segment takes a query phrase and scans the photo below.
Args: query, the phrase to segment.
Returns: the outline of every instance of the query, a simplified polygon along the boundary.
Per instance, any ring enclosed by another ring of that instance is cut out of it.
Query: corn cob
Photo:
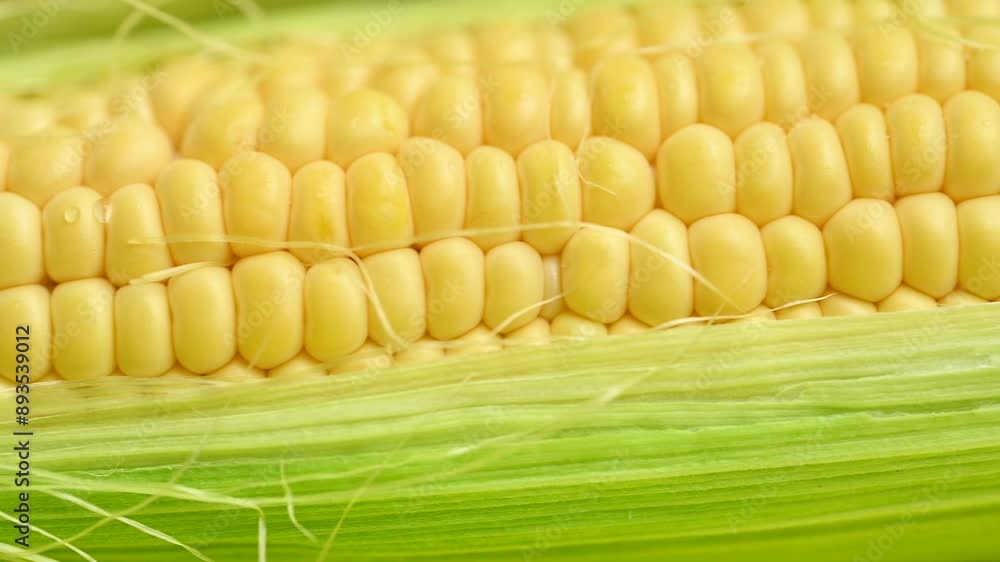
[[[3,323],[36,325],[34,371],[78,380],[112,375],[287,373],[304,364],[335,370],[373,356],[407,361],[448,353],[666,327],[697,317],[802,318],[912,309],[1000,299],[1000,249],[1000,68],[995,63],[1000,37],[993,26],[969,23],[948,28],[950,41],[918,24],[924,17],[983,16],[996,2],[927,3],[915,14],[908,3],[788,2],[645,4],[632,10],[609,8],[577,15],[554,26],[488,25],[442,37],[381,42],[354,58],[340,44],[284,45],[265,52],[265,63],[246,64],[195,57],[170,62],[144,100],[117,112],[121,91],[104,89],[41,101],[13,100],[4,109],[0,250],[0,301]],[[0,354],[0,374],[14,378],[14,357]]]

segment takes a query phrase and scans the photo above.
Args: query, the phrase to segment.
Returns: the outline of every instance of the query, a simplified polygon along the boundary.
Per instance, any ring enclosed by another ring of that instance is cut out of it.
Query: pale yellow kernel
[[[420,243],[427,243],[461,230],[465,219],[467,194],[465,164],[462,156],[457,150],[443,142],[423,137],[410,137],[402,142],[399,149],[398,158],[409,193],[415,235]]]
[[[588,339],[608,335],[608,329],[606,325],[575,314],[571,312],[563,312],[554,317],[551,321],[550,328],[550,336],[552,340],[571,339]]]
[[[11,103],[6,107],[0,107],[0,140],[10,142],[16,140],[20,137],[27,137],[54,126],[56,122],[56,113],[50,103],[43,101],[33,101],[18,100]]]
[[[287,380],[307,380],[326,375],[326,369],[323,364],[305,353],[300,353],[288,361],[276,367],[269,370],[267,374],[268,378]]]
[[[655,326],[689,316],[693,307],[693,281],[690,271],[690,266],[687,229],[683,222],[660,208],[648,213],[632,230],[628,307],[631,314],[644,323]]]
[[[482,250],[466,238],[455,237],[439,240],[428,245],[419,253],[426,293],[427,313],[427,330],[430,336],[439,340],[448,340],[456,338],[478,325],[484,314],[485,257]]]
[[[735,198],[737,212],[761,226],[791,213],[793,201],[793,173],[791,157],[784,131],[777,125],[765,122],[754,125],[744,131],[734,142],[736,169]]]
[[[555,74],[552,81],[549,121],[549,131],[550,138],[571,147],[577,147],[589,131],[591,114],[587,77],[585,73],[579,69],[572,68],[563,70]]]
[[[0,328],[8,338],[8,344],[0,347],[0,378],[23,382],[36,381],[47,373],[50,367],[52,334],[49,291],[45,287],[38,285],[23,285],[18,287],[0,290]],[[18,362],[16,357],[23,352],[28,356],[28,363]],[[22,342],[28,342],[28,351],[18,350],[17,345]],[[63,334],[60,341],[65,342],[70,334]]]
[[[485,66],[501,65],[507,63],[525,63],[534,62],[537,57],[537,43],[536,36],[529,27],[515,21],[495,20],[481,26],[475,30],[475,37],[478,59]]]
[[[164,236],[156,194],[152,187],[142,184],[134,184],[120,188],[108,198],[110,218],[107,223],[105,255],[105,267],[107,278],[118,287],[145,275],[169,269],[173,264]]]
[[[816,302],[808,302],[773,311],[777,320],[799,320],[821,318],[823,314],[820,303]]]
[[[957,283],[959,246],[957,218],[955,205],[950,198],[940,193],[928,193],[905,197],[896,202],[895,209],[899,221],[903,245],[903,281],[914,288],[933,297],[941,297],[953,290]]]
[[[701,121],[718,128],[733,137],[751,125],[764,119],[765,113],[765,100],[764,83],[757,57],[748,45],[733,43],[710,45],[697,61],[700,90]]]
[[[944,193],[957,202],[977,197],[997,194],[1000,190],[1000,159],[996,150],[1000,145],[1000,105],[992,98],[980,92],[969,90],[953,96],[943,108],[948,139]]]
[[[896,196],[901,196],[940,190],[945,178],[948,141],[942,109],[934,99],[920,94],[915,94],[900,99],[889,106],[885,113],[891,145]]]
[[[377,67],[369,82],[369,86],[388,95],[397,101],[404,111],[410,113],[419,98],[428,87],[438,76],[440,71],[427,54],[417,50],[410,50],[396,55],[394,58]]]
[[[630,315],[626,315],[609,327],[609,335],[632,335],[647,332],[652,328]]]
[[[492,248],[485,256],[485,303],[483,313],[483,323],[492,329],[501,328],[501,333],[511,333],[533,322],[539,315],[541,311],[539,304],[544,300],[546,279],[544,261],[532,247],[522,242],[512,242]]]
[[[932,297],[904,285],[903,285],[882,301],[878,303],[877,307],[879,312],[899,312],[911,310],[924,310],[937,308],[938,304]]]
[[[957,206],[959,234],[959,284],[961,288],[984,299],[993,300],[1000,298],[1000,194],[965,201]]]
[[[865,0],[860,2],[854,2],[855,25],[862,26],[876,22],[887,24],[886,27],[890,26],[897,27],[890,22],[895,14],[895,8],[893,5],[893,0]]]
[[[765,94],[765,117],[767,121],[786,127],[790,127],[810,114],[810,99],[802,62],[795,46],[791,41],[781,39],[764,40],[757,48],[757,55],[760,61]]]
[[[548,137],[549,101],[549,91],[543,71],[540,67],[525,65],[502,65],[486,70],[482,79],[489,87],[484,89],[483,104],[483,116],[484,138],[486,143],[504,150],[515,156],[528,146]]]
[[[54,129],[33,136],[20,138],[10,145],[10,155],[7,167],[7,190],[23,196],[39,207],[44,206],[52,196],[71,187],[78,186],[82,183],[85,152],[82,138],[75,132],[64,129]]]
[[[656,78],[652,67],[646,59],[638,55],[619,55],[600,59],[591,77],[592,90],[591,135],[613,137],[634,147],[648,160],[653,159],[660,142],[659,104]]]
[[[61,283],[53,289],[51,297],[52,327],[56,336],[52,359],[53,368],[66,380],[83,380],[99,378],[112,374],[115,369],[115,343],[113,303],[115,290],[107,280],[94,278]]]
[[[509,348],[543,345],[550,343],[551,333],[549,322],[542,318],[538,318],[528,324],[506,335],[504,339],[504,345]]]
[[[474,355],[499,351],[503,348],[503,342],[500,337],[484,326],[477,326],[474,329],[455,339],[450,342],[446,350],[447,356],[463,356]]]
[[[350,373],[364,373],[362,377],[368,377],[372,373],[377,373],[392,366],[394,361],[391,353],[383,347],[372,342],[368,341],[359,349],[330,367],[329,371],[331,375]]]
[[[470,34],[460,29],[456,30],[440,29],[424,38],[424,45],[428,53],[442,69],[451,70],[472,65],[476,59],[476,42]]]
[[[445,349],[441,342],[429,338],[425,338],[409,345],[404,349],[396,352],[393,358],[396,365],[417,364],[425,363],[441,359],[445,356]]]
[[[725,214],[702,219],[691,225],[688,234],[692,265],[714,288],[697,281],[695,289],[695,309],[700,316],[715,316],[747,313],[762,303],[767,291],[767,264],[764,247],[760,231],[749,219],[735,214]]]
[[[918,91],[931,97],[943,104],[948,98],[964,89],[966,82],[966,65],[964,48],[960,41],[961,33],[956,29],[948,26],[935,24],[935,36],[925,36],[921,35],[917,37],[919,69]]]
[[[764,226],[761,231],[768,267],[766,304],[771,307],[778,307],[795,301],[811,299],[822,295],[827,283],[827,271],[823,237],[819,228],[809,221],[793,215],[789,215]]]
[[[656,192],[654,174],[645,157],[634,147],[612,138],[592,136],[586,139],[577,150],[577,160],[583,185],[582,200],[582,216],[584,221],[623,230],[631,228],[654,207]]]
[[[123,186],[136,183],[153,184],[162,170],[173,159],[173,148],[167,134],[155,124],[138,118],[116,121],[114,128],[97,139],[88,155],[84,172],[84,184],[106,195]]]
[[[967,88],[985,93],[1000,102],[1000,34],[995,23],[991,23],[987,25],[976,25],[970,26],[965,35],[965,39],[980,45],[973,48],[967,48],[968,57],[967,62]],[[1000,8],[992,18],[1000,17]]]
[[[206,375],[205,379],[216,381],[220,383],[241,384],[262,380],[266,378],[266,374],[265,370],[256,365],[252,365],[242,358],[237,357],[219,369]]]
[[[304,342],[305,348],[311,356],[325,363],[333,362],[358,350],[366,342],[368,331],[368,300],[365,281],[356,263],[348,258],[336,258],[313,266],[306,272],[304,292],[305,316],[305,329]]]
[[[557,315],[564,310],[565,304],[562,293],[561,271],[560,258],[557,254],[548,256],[543,256],[543,300],[547,303],[540,309],[540,316],[545,319],[550,321]]]
[[[92,90],[83,90],[85,91],[72,92],[64,96],[59,96],[56,100],[59,124],[74,129],[82,131],[98,127],[108,119],[108,112],[109,106],[108,101],[103,92]]]
[[[276,244],[283,244],[287,240],[291,198],[291,177],[287,168],[275,158],[260,152],[248,152],[235,156],[225,164],[219,178],[223,201],[223,209],[227,235],[232,237],[232,250],[239,258],[273,251]]]
[[[255,148],[257,143],[257,134],[263,122],[265,110],[261,99],[245,93],[206,108],[197,113],[185,130],[179,151],[184,157],[203,161],[214,168],[219,169],[230,159]]]
[[[855,199],[838,211],[823,228],[828,267],[829,283],[835,290],[867,301],[876,302],[885,298],[901,284],[903,271],[903,249],[899,223],[894,208],[887,201],[872,199]]]
[[[180,159],[168,165],[161,173],[156,183],[156,190],[165,234],[170,241],[169,248],[175,264],[184,264],[201,262],[228,263],[232,257],[229,243],[225,240],[226,232],[223,211],[223,201],[216,172],[212,167],[198,160]]]
[[[107,97],[105,101],[109,111],[108,119],[113,120],[128,118],[134,118],[157,124],[157,120],[151,98],[152,92],[161,86],[163,81],[163,75],[154,71],[138,76],[112,76],[103,87],[103,93]],[[105,123],[97,123],[98,128]],[[160,128],[166,129],[161,123]],[[172,137],[171,144],[175,143]]]
[[[88,188],[76,187],[57,194],[45,206],[42,215],[45,250],[45,269],[49,278],[57,283],[90,277],[101,277],[104,273],[105,228],[102,219],[103,207],[100,194]]]
[[[697,71],[692,59],[678,52],[674,51],[657,56],[653,61],[652,66],[658,90],[660,129],[660,138],[665,139],[687,126],[698,122],[699,114],[699,95]]]
[[[977,304],[984,304],[990,302],[977,296],[962,290],[956,290],[939,299],[939,304],[943,307],[970,306]]]
[[[331,97],[337,97],[361,89],[369,79],[373,70],[378,66],[381,46],[392,44],[386,41],[373,41],[360,50],[358,44],[348,41],[336,43],[331,50],[331,54],[324,63],[320,79],[322,89]]]
[[[162,283],[149,283],[121,287],[115,295],[114,302],[115,348],[118,369],[128,376],[150,377],[162,375],[174,364],[174,355],[171,331],[171,322],[167,291]]]
[[[4,264],[0,272],[0,289],[29,284],[41,283],[45,277],[45,271],[43,259],[43,229],[41,212],[31,201],[14,193],[0,192],[0,263]]]
[[[326,146],[326,127],[328,100],[323,92],[315,88],[304,88],[277,92],[268,99],[261,126],[257,134],[259,150],[272,156],[282,162],[293,174],[305,165],[323,158]]]
[[[857,299],[843,294],[835,294],[819,303],[824,317],[854,316],[858,315],[873,314],[877,312],[877,308],[875,304],[862,300]]]
[[[588,71],[609,56],[633,51],[638,45],[636,22],[624,7],[610,6],[590,7],[575,14],[565,23],[576,47],[576,61],[578,66]]]
[[[854,47],[861,94],[861,99],[865,102],[881,107],[903,96],[917,91],[919,71],[917,46],[911,31],[905,27],[882,22],[865,25],[854,34]]]
[[[236,352],[236,308],[230,271],[223,266],[212,266],[186,272],[171,278],[167,286],[173,330],[174,349],[178,362],[187,369],[197,374],[205,374],[221,368],[233,358]]]
[[[315,46],[300,44],[281,44],[266,53],[266,60],[258,72],[262,75],[259,80],[258,89],[262,97],[269,101],[276,96],[299,90],[307,90],[319,87],[321,80],[323,54],[318,54]]]
[[[237,313],[237,343],[240,355],[253,365],[265,369],[270,369],[294,357],[302,349],[304,337],[304,304],[303,289],[305,269],[301,262],[286,252],[272,252],[241,259],[232,267],[232,281]]]
[[[656,160],[657,179],[659,195],[665,209],[687,223],[693,222],[707,216],[735,211],[735,157],[732,140],[721,130],[702,124],[695,124],[681,130],[666,140],[660,148]]]
[[[836,130],[830,122],[817,118],[810,118],[801,122],[792,129],[788,137],[788,141],[792,157],[794,176],[793,213],[819,225],[824,224],[830,217],[851,200],[852,192],[851,181],[845,156]]]
[[[1000,16],[1000,5],[993,0],[948,0],[948,10],[950,15],[977,18],[984,18]]]
[[[190,118],[194,102],[216,75],[217,69],[205,60],[195,59],[182,59],[166,66],[157,86],[149,90],[150,101],[157,120],[170,137],[174,145],[180,145]]]
[[[744,36],[747,32],[745,23],[742,14],[741,5],[734,4],[726,0],[718,1],[701,2],[697,3],[702,15],[702,37],[709,37],[711,41],[732,39]]]
[[[489,233],[468,235],[470,239],[486,251],[501,244],[517,240],[520,236],[520,221],[521,205],[516,162],[506,151],[493,147],[483,146],[473,150],[467,157],[465,161],[467,192],[464,228],[471,231],[483,229],[491,231]]]
[[[605,324],[611,323],[622,317],[627,309],[630,268],[630,251],[628,238],[613,230],[588,228],[577,231],[569,241],[563,251],[561,261],[562,288],[567,307],[578,314]]]
[[[290,248],[291,253],[306,263],[320,262],[340,254],[350,247],[348,232],[345,175],[340,167],[328,161],[317,161],[304,166],[293,176],[288,240],[293,244]],[[315,247],[296,247],[294,243],[313,243]]]
[[[413,134],[437,139],[447,143],[466,155],[483,143],[483,98],[497,86],[487,77],[478,78],[456,74],[451,74],[442,77],[429,86],[415,106],[413,114]]]
[[[800,46],[800,53],[805,74],[810,107],[813,112],[820,117],[830,120],[836,119],[842,112],[860,102],[860,88],[852,48],[841,31],[816,31],[804,37]]]
[[[892,160],[888,134],[883,114],[877,107],[867,104],[860,104],[845,111],[837,120],[836,124],[850,173],[853,194],[855,198],[875,198],[884,199],[891,202],[894,198]]]
[[[743,15],[748,31],[752,33],[778,33],[793,34],[806,33],[811,29],[809,12],[805,4],[799,0],[756,0],[747,3]]]
[[[393,98],[375,90],[363,88],[333,99],[330,103],[326,125],[326,155],[328,159],[345,168],[361,157],[371,153],[382,152],[395,153],[403,140],[409,136],[409,119],[402,107]]]
[[[575,54],[575,47],[568,33],[559,27],[547,27],[535,32],[538,53],[537,60],[542,61],[548,68],[549,76],[560,71],[573,69]]]
[[[358,255],[365,256],[382,250],[409,246],[414,236],[414,225],[406,182],[400,166],[391,154],[375,153],[359,158],[347,171],[346,177],[347,193],[347,213],[350,239]]]
[[[363,263],[368,278],[371,297],[368,304],[369,335],[378,345],[402,348],[407,343],[417,341],[425,334],[427,326],[427,302],[420,257],[414,249],[402,248],[381,252],[364,258]]]
[[[557,222],[578,222],[582,217],[581,190],[575,156],[569,148],[555,141],[541,141],[527,148],[517,159],[518,172],[521,194],[521,221],[524,226]],[[525,229],[523,233],[523,239],[544,255],[559,253],[576,229],[573,225]]]
[[[635,18],[639,41],[642,46],[649,47],[670,47],[685,46],[689,40],[695,38],[701,29],[701,16],[689,0],[666,2],[655,0],[647,0],[636,6]]]
[[[8,166],[10,157],[10,149],[8,145],[0,141],[0,192],[6,191]]]

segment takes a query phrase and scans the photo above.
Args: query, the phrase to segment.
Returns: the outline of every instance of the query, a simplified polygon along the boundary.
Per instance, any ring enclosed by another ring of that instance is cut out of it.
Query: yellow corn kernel
[[[810,114],[809,96],[807,89],[803,66],[798,52],[793,43],[786,40],[766,40],[756,48],[760,63],[765,95],[765,114],[766,120],[784,127],[789,127]]]
[[[628,283],[630,272],[630,255],[629,240],[619,232],[608,229],[585,228],[576,232],[566,245],[561,258],[561,275],[564,298],[568,308],[580,315],[606,324],[616,321],[626,313],[628,298]]]
[[[656,191],[653,172],[644,156],[632,146],[612,138],[591,136],[584,141],[577,152],[578,165],[583,182],[582,203],[582,216],[584,221],[627,231],[654,207]]]
[[[882,200],[870,199],[855,199],[842,208],[823,228],[828,264],[829,283],[836,290],[867,301],[876,302],[885,298],[902,283],[903,266],[902,243],[899,223],[892,205]]]
[[[820,318],[824,315],[820,303],[816,302],[809,302],[775,310],[774,315],[777,320],[800,320]]]
[[[455,339],[450,342],[446,350],[446,354],[450,356],[456,356],[475,355],[502,350],[503,346],[501,338],[483,326],[476,326],[474,329]]]
[[[218,72],[211,64],[199,59],[184,59],[167,66],[157,87],[150,89],[149,96],[157,120],[170,137],[174,145],[180,145],[190,118],[194,102]]]
[[[326,375],[326,370],[322,363],[319,362],[307,354],[301,353],[293,358],[277,367],[270,369],[267,374],[268,378],[288,380],[305,380]]]
[[[351,241],[357,253],[364,256],[383,250],[408,246],[414,237],[414,228],[410,200],[403,172],[393,155],[384,153],[375,153],[360,157],[346,172],[348,227]]]
[[[313,357],[325,363],[333,362],[358,350],[366,342],[368,331],[368,301],[365,282],[356,263],[346,258],[337,258],[313,266],[306,272],[304,291],[305,313],[305,328],[304,343],[306,351]]]
[[[1000,16],[1000,5],[991,0],[948,0],[948,7],[950,15],[975,18],[980,17],[995,17]]]
[[[21,137],[27,137],[56,125],[56,114],[52,106],[44,101],[35,101],[15,100],[6,107],[0,107],[2,119],[0,123],[0,140],[9,141]]]
[[[710,37],[718,39],[731,39],[741,37],[746,33],[745,24],[739,6],[725,0],[719,1],[700,2],[699,7],[702,14],[702,31]]]
[[[941,107],[931,98],[921,94],[905,96],[888,106],[885,113],[891,145],[896,195],[901,196],[936,191],[941,188],[945,176],[948,141]]]
[[[381,371],[392,366],[393,362],[392,354],[382,347],[368,341],[355,352],[339,361],[328,370],[331,375],[363,372],[367,374]]]
[[[49,290],[39,285],[24,285],[17,287],[0,290],[0,329],[15,340],[0,348],[0,377],[19,382],[36,381],[49,372],[50,365],[52,337]],[[26,354],[29,362],[18,362],[17,358],[20,353]],[[64,343],[69,334],[63,334],[59,340]],[[21,342],[27,342],[27,352],[24,346],[18,347]]]
[[[290,247],[291,253],[306,263],[317,263],[336,255],[350,247],[347,218],[345,175],[340,167],[328,161],[316,161],[302,167],[293,177],[288,240],[293,243],[314,243],[316,247]]]
[[[795,214],[821,226],[841,208],[851,200],[852,188],[846,159],[835,128],[829,121],[811,117],[801,122],[791,130],[788,139],[794,170],[794,186],[793,207]]]
[[[560,28],[551,28],[536,31],[536,40],[538,52],[537,59],[541,61],[547,66],[547,70],[551,73],[573,69],[575,54],[575,47],[568,33]]]
[[[485,79],[490,86],[485,94],[483,102],[483,122],[485,143],[500,148],[515,156],[530,145],[548,137],[549,101],[549,92],[544,74],[539,67],[520,65],[511,65],[492,68],[486,75]]]
[[[541,317],[518,329],[507,334],[504,339],[504,345],[510,348],[528,346],[544,345],[550,343],[551,335],[551,331],[549,322]]]
[[[120,286],[145,275],[169,269],[173,264],[165,241],[156,194],[152,187],[142,184],[134,184],[117,189],[109,198],[110,208],[106,234],[105,265],[107,278],[116,286]]]
[[[752,126],[739,135],[734,144],[736,175],[735,189],[736,211],[761,226],[791,213],[793,201],[793,174],[791,157],[784,131],[773,123],[759,123]]]
[[[395,364],[399,365],[424,363],[440,359],[445,356],[445,349],[441,342],[427,338],[425,338],[411,344],[404,349],[396,352],[393,357]]]
[[[768,268],[766,304],[772,307],[778,307],[795,301],[811,299],[822,295],[827,283],[827,271],[823,237],[819,228],[809,221],[793,215],[789,215],[764,226],[761,230]]]
[[[178,361],[182,366],[196,374],[206,374],[221,368],[233,359],[236,352],[236,307],[230,271],[224,267],[212,266],[186,272],[171,278],[167,286],[173,330],[174,349]]]
[[[0,261],[4,266],[0,273],[0,289],[28,284],[41,283],[45,276],[43,257],[43,233],[41,212],[32,202],[21,196],[14,193],[0,192]]]
[[[578,222],[581,218],[581,192],[575,157],[568,147],[554,141],[541,141],[527,148],[517,159],[518,173],[521,192],[521,221],[524,226],[556,222]],[[543,255],[558,253],[575,231],[574,226],[555,226],[546,228],[525,229],[522,238]]]
[[[57,96],[56,101],[59,107],[58,111],[59,115],[58,120],[59,124],[70,128],[82,131],[97,127],[108,118],[108,101],[102,92],[93,90],[85,90]]]
[[[269,101],[286,93],[298,90],[306,90],[316,88],[320,85],[322,70],[321,57],[316,56],[316,47],[311,45],[297,44],[280,44],[266,53],[266,60],[259,71],[262,75],[258,84],[258,89],[263,98]]]
[[[427,314],[427,330],[431,337],[440,340],[454,339],[478,325],[484,313],[484,256],[482,250],[467,238],[456,237],[439,240],[428,245],[419,253],[426,292]]]
[[[326,149],[326,130],[328,99],[323,92],[315,88],[305,88],[286,90],[272,95],[267,102],[261,127],[257,134],[259,151],[270,155],[280,161],[293,173],[309,163],[322,159]]]
[[[283,243],[287,240],[291,194],[291,177],[287,168],[275,158],[260,152],[248,152],[235,156],[226,163],[219,177],[223,200],[224,219],[227,233],[235,239],[259,240],[265,243]],[[274,247],[247,241],[233,241],[231,245],[236,256],[245,257],[272,251]]]
[[[363,262],[370,284],[371,297],[368,304],[369,336],[379,345],[400,348],[421,338],[427,330],[427,303],[420,258],[415,250],[407,248],[381,252],[364,258]]]
[[[1000,101],[1000,55],[1000,33],[993,22],[988,25],[970,26],[966,33],[966,39],[979,44],[979,47],[968,49],[967,72],[967,89],[982,92]],[[1000,10],[996,10],[994,18],[1000,16]]]
[[[475,33],[477,52],[480,61],[487,66],[499,65],[505,63],[523,63],[535,60],[537,56],[537,40],[531,29],[514,21],[492,21],[478,28]]]
[[[630,315],[626,315],[609,326],[608,331],[609,335],[629,335],[643,333],[648,331],[652,328]]]
[[[465,164],[461,154],[454,148],[440,141],[421,137],[412,137],[403,141],[399,149],[399,160],[409,193],[415,235],[420,243],[426,243],[454,233],[462,229],[465,217],[467,196]]]
[[[198,241],[171,241],[168,245],[173,261],[178,264],[202,262],[227,263],[232,257],[229,244],[225,238],[226,233],[223,212],[223,203],[216,173],[212,167],[198,160],[180,159],[169,164],[161,173],[156,183],[156,190],[165,233],[168,238],[192,238]]]
[[[615,138],[634,147],[649,161],[653,158],[660,143],[659,103],[657,91],[657,82],[652,68],[645,58],[638,55],[616,55],[600,59],[591,78],[593,95],[591,121],[591,135]]]
[[[939,304],[943,307],[968,306],[987,303],[988,301],[977,296],[962,290],[958,290],[951,292],[938,300]]]
[[[471,151],[465,161],[467,192],[464,227],[468,230],[491,230],[486,234],[469,235],[470,239],[486,251],[501,244],[517,240],[520,236],[520,210],[521,206],[516,163],[508,153],[495,147],[483,146]]]
[[[809,17],[810,15],[804,3],[799,0],[757,0],[747,4],[743,14],[748,30],[752,33],[775,33],[794,34],[805,33],[811,30]]]
[[[11,146],[7,172],[7,190],[21,195],[39,207],[43,207],[51,197],[60,192],[75,186],[81,185],[83,176],[84,153],[82,139],[73,131],[62,129],[56,129],[28,138],[20,139]]]
[[[856,59],[861,98],[865,102],[881,107],[905,95],[917,92],[919,71],[917,47],[912,33],[906,27],[882,23],[866,24],[854,34],[854,50],[858,55]]]
[[[1000,105],[992,98],[980,92],[967,91],[954,95],[944,106],[944,116],[948,139],[944,193],[957,202],[977,197],[997,194],[1000,190],[1000,161],[997,157],[996,147],[1000,145]]]
[[[628,307],[631,314],[644,323],[655,326],[690,315],[693,307],[693,282],[690,269],[687,229],[683,222],[660,208],[648,213],[632,230]]]
[[[719,128],[733,138],[750,125],[763,120],[765,113],[765,101],[764,84],[759,63],[752,49],[745,44],[711,44],[697,61],[700,92],[701,119],[704,123]]]
[[[704,124],[695,124],[681,130],[666,140],[660,148],[656,160],[658,190],[660,199],[664,204],[665,209],[685,222],[690,223],[707,216],[733,212],[735,208],[735,155],[732,141],[720,130]]]
[[[401,106],[392,98],[378,91],[363,88],[333,99],[330,103],[326,125],[326,155],[328,159],[345,168],[361,157],[371,153],[384,152],[395,153],[403,140],[409,136],[409,119]]]
[[[567,28],[577,48],[577,65],[585,69],[589,70],[609,56],[632,51],[638,46],[636,23],[624,7],[607,6],[588,9],[573,16],[567,23]]]
[[[149,283],[122,287],[115,294],[114,303],[115,349],[118,369],[126,375],[143,377],[158,376],[167,372],[174,363],[174,354],[171,333],[171,321],[166,287],[159,283]]]
[[[958,205],[957,210],[959,233],[959,287],[986,300],[997,300],[1000,296],[1000,219],[1000,194],[965,201]]]
[[[49,278],[58,283],[91,277],[102,277],[104,272],[105,227],[102,221],[103,207],[100,194],[86,187],[75,187],[57,194],[46,205],[42,212],[45,265],[45,269]]]
[[[854,3],[855,21],[856,25],[860,26],[886,20],[893,17],[895,8],[892,3],[892,0],[867,0]]]
[[[485,297],[482,317],[485,325],[492,329],[502,328],[500,332],[506,334],[517,330],[529,324],[539,316],[540,310],[539,303],[544,300],[545,278],[543,260],[533,248],[522,242],[512,242],[494,247],[486,254],[484,263],[485,279]]]
[[[441,69],[448,70],[469,66],[476,60],[476,43],[468,33],[461,29],[457,30],[442,29],[424,39],[424,45],[428,53]]]
[[[549,119],[549,128],[550,138],[571,147],[577,147],[589,131],[591,114],[587,77],[583,71],[574,68],[561,71],[556,74],[553,79]]]
[[[231,99],[224,99],[214,106],[209,106],[197,113],[185,130],[180,149],[182,156],[203,161],[214,168],[219,169],[229,160],[255,148],[257,142],[256,135],[260,128],[264,118],[264,107],[260,99],[255,96],[244,93]]]
[[[427,54],[417,49],[400,53],[393,59],[379,66],[371,78],[369,85],[395,99],[407,114],[411,112],[420,96],[438,76],[439,70]]]
[[[848,28],[854,24],[854,15],[851,0],[807,0],[810,16],[811,23],[814,28],[819,29],[842,30]]]
[[[819,31],[807,35],[800,45],[800,55],[802,59],[811,111],[826,120],[835,120],[843,111],[860,102],[860,88],[852,48],[841,31]]]
[[[232,267],[232,281],[237,313],[237,344],[241,356],[255,366],[270,369],[294,357],[302,349],[304,337],[304,317],[303,288],[305,268],[296,258],[285,252],[273,252],[252,256],[239,261]]]
[[[933,298],[904,285],[901,286],[885,299],[878,303],[877,307],[879,312],[898,312],[912,310],[919,310],[934,309],[938,307],[938,303]]]
[[[5,191],[7,183],[8,167],[10,156],[10,149],[8,145],[0,141],[0,192]]]
[[[699,220],[690,226],[688,234],[692,265],[713,287],[697,281],[695,289],[695,310],[702,316],[710,316],[748,313],[763,302],[767,291],[767,263],[760,231],[749,219],[735,214],[724,214]]]
[[[173,148],[169,138],[164,131],[154,124],[138,118],[132,118],[116,122],[113,130],[100,137],[95,143],[87,158],[84,173],[84,184],[106,195],[123,186],[136,183],[153,184],[160,172],[173,159]]]
[[[953,28],[935,23],[935,34],[945,34],[946,38],[935,36],[917,36],[919,74],[918,91],[931,97],[942,104],[952,96],[965,89],[966,79],[966,71],[965,52],[962,44],[960,32]]]
[[[543,256],[543,300],[547,303],[540,309],[540,316],[545,319],[550,321],[565,308],[565,304],[562,294],[562,287],[560,257],[556,255]]]
[[[477,81],[474,77],[454,74],[444,76],[429,86],[415,106],[413,118],[413,134],[437,139],[447,143],[466,155],[483,143],[483,114],[482,101],[484,96],[496,87],[492,81],[481,79]]]
[[[552,339],[557,341],[561,339],[587,339],[606,336],[608,328],[603,324],[575,314],[571,312],[563,312],[554,317],[550,324],[550,335]]]
[[[873,105],[859,104],[844,112],[837,120],[836,125],[849,169],[854,198],[877,198],[892,201],[894,197],[891,156],[889,138],[883,113]]]
[[[698,122],[699,114],[699,95],[697,70],[692,59],[676,51],[657,56],[653,62],[653,70],[658,90],[660,129],[660,138],[665,139],[687,126]]]
[[[223,383],[243,384],[259,380],[266,378],[265,371],[255,365],[251,365],[244,359],[237,357],[221,368],[205,376],[206,379],[212,380]]]
[[[639,41],[642,46],[653,46],[672,47],[684,45],[686,41],[695,37],[700,31],[701,20],[700,15],[688,0],[684,0],[669,2],[663,2],[656,0],[647,0],[636,6],[635,19]]]
[[[872,314],[877,312],[877,308],[875,304],[862,300],[857,299],[843,294],[836,294],[819,302],[824,317],[854,316],[859,315]]]
[[[950,198],[940,193],[926,193],[903,198],[896,202],[895,209],[899,221],[903,245],[903,282],[924,293],[939,298],[953,290],[957,283],[958,271],[959,239],[955,205]]]
[[[52,364],[56,371],[66,380],[83,380],[103,377],[112,374],[115,369],[115,341],[113,303],[115,290],[106,279],[85,279],[58,284],[53,290],[51,297],[52,329],[57,338],[53,350]]]

